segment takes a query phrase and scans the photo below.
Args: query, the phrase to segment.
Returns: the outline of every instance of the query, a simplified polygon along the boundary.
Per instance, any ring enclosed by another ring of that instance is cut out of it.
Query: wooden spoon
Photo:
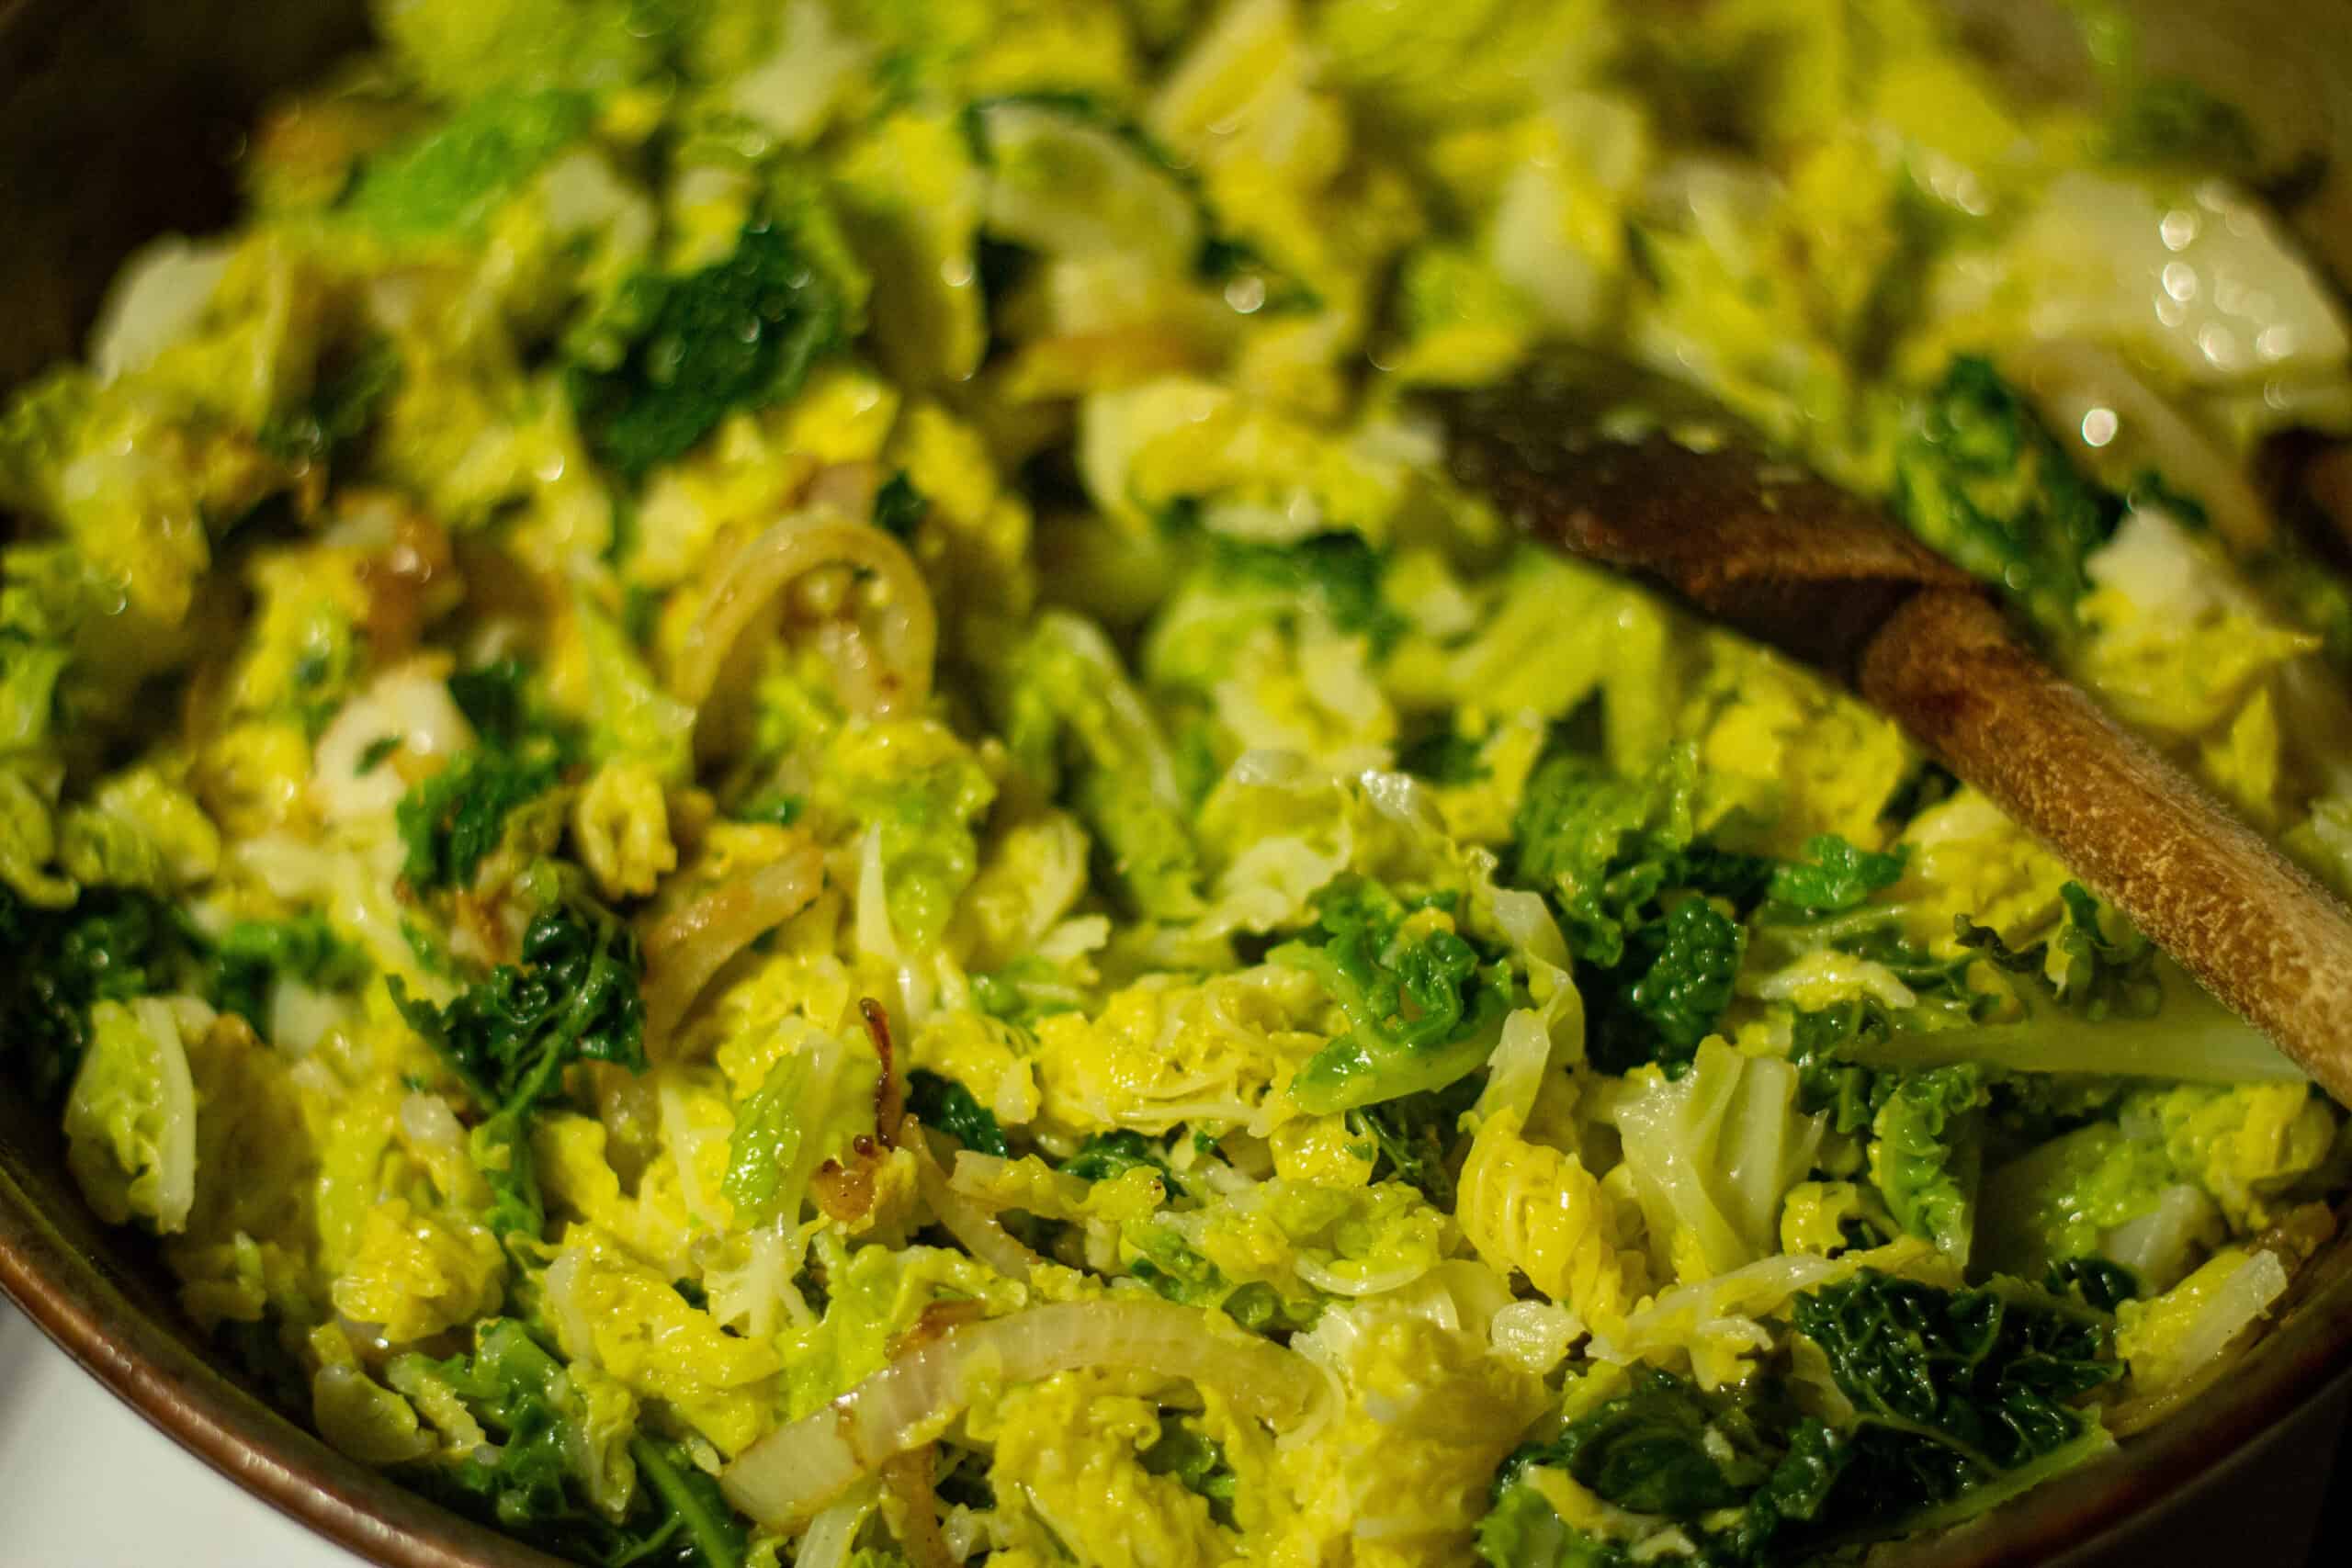
[[[1849,682],[1955,774],[1992,797],[2222,1001],[2254,1023],[2341,1103],[2352,1106],[2352,913],[2186,775],[2114,722],[2019,640],[1984,588],[1900,530],[1872,505],[1760,450],[1717,411],[1705,442],[1603,437],[1591,361],[1555,359],[1501,387],[1436,397],[1456,479],[1483,491],[1532,536],[1661,586],[1700,612]]]

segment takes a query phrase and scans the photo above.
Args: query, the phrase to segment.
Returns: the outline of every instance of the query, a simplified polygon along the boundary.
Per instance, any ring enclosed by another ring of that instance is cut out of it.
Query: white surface
[[[365,1568],[360,1560],[324,1541],[228,1482],[151,1427],[58,1350],[6,1298],[0,1298],[0,1568]]]

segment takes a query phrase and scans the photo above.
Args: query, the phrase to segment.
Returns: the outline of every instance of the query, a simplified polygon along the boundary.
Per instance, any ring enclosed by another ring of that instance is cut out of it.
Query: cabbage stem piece
[[[683,1019],[711,977],[729,960],[766,931],[797,915],[821,891],[824,875],[822,855],[814,845],[803,843],[779,859],[722,883],[654,929],[646,936],[645,1039],[656,1050]]]
[[[1856,1045],[1852,1058],[1871,1067],[1908,1070],[1973,1062],[2012,1072],[2125,1076],[2216,1084],[2308,1081],[2305,1072],[2262,1034],[2176,971],[2163,1007],[2154,1016],[2090,1021],[2057,1010],[2013,1021],[1894,1032],[1883,1040]]]

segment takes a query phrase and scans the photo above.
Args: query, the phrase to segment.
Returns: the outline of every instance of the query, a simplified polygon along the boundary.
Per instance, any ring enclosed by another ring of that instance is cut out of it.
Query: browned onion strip
[[[812,1174],[808,1190],[822,1213],[843,1227],[854,1225],[872,1212],[876,1195],[876,1173],[887,1155],[874,1137],[861,1134],[854,1138],[845,1158],[826,1159]]]
[[[936,1445],[926,1445],[902,1454],[884,1465],[879,1472],[884,1487],[896,1499],[905,1517],[898,1522],[898,1540],[913,1568],[958,1568],[947,1547],[938,1524],[933,1481]]]
[[[905,1076],[897,1063],[887,1011],[877,999],[866,996],[858,1001],[859,1013],[880,1061],[881,1072],[876,1093],[876,1130],[884,1148],[896,1147],[905,1107]]]
[[[727,879],[657,925],[645,938],[644,1037],[649,1051],[665,1042],[715,974],[752,942],[805,908],[823,886],[823,857],[815,845],[802,842],[777,860]]]
[[[972,1255],[1011,1280],[1026,1282],[1032,1269],[1046,1261],[1006,1231],[993,1213],[953,1186],[933,1154],[921,1123],[910,1116],[900,1124],[899,1142],[914,1155],[919,1193],[946,1231]]]
[[[928,695],[936,636],[936,618],[927,587],[910,557],[889,534],[866,524],[844,522],[827,514],[802,513],[785,518],[743,546],[729,561],[680,654],[672,681],[680,698],[699,707],[709,696],[729,654],[755,618],[795,579],[821,566],[850,566],[870,573],[879,585],[877,654],[872,667],[845,671],[844,684],[867,712],[886,713],[918,707]],[[836,662],[843,661],[844,650],[835,649]],[[868,638],[854,639],[861,650]]]

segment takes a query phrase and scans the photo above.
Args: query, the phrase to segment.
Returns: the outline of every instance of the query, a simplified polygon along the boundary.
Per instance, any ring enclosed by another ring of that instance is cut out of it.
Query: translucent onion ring
[[[645,1009],[644,1037],[649,1051],[665,1042],[715,974],[752,942],[805,908],[823,886],[823,856],[814,844],[800,842],[778,859],[727,879],[657,925],[644,939],[645,979],[641,993]]]
[[[1324,1375],[1302,1356],[1272,1343],[1214,1331],[1199,1311],[1156,1300],[1134,1299],[1054,1303],[956,1327],[894,1361],[827,1406],[758,1440],[720,1472],[721,1489],[735,1506],[771,1529],[793,1529],[862,1478],[877,1473],[894,1456],[926,1443],[981,1393],[1082,1367],[1128,1370],[1212,1385],[1244,1416],[1288,1429],[1309,1414],[1326,1385]]]
[[[967,1194],[956,1189],[935,1157],[919,1121],[910,1117],[899,1124],[899,1143],[913,1154],[920,1195],[942,1225],[969,1253],[1007,1278],[1026,1282],[1032,1269],[1045,1260],[1006,1231],[993,1213]]]
[[[867,524],[844,522],[828,513],[803,513],[786,517],[743,546],[727,563],[680,653],[673,673],[673,688],[682,700],[698,706],[709,697],[729,655],[756,615],[795,580],[816,568],[844,564],[871,573],[880,583],[879,668],[852,672],[863,678],[843,684],[863,689],[861,707],[877,714],[917,708],[928,695],[936,638],[936,616],[927,587],[911,558],[890,535]]]

